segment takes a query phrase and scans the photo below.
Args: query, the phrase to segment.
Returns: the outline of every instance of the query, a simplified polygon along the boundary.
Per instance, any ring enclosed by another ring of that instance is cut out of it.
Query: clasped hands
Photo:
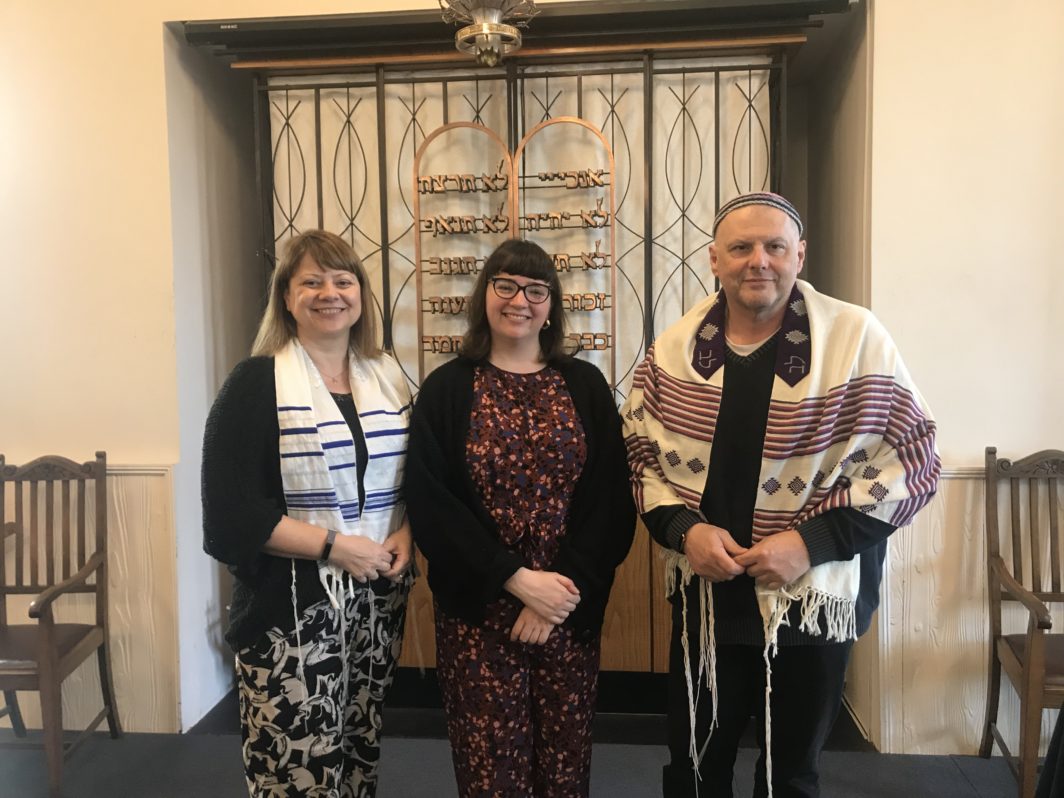
[[[538,571],[521,567],[504,584],[505,589],[521,601],[524,605],[511,631],[510,640],[536,644],[545,643],[554,627],[563,622],[576,607],[580,600],[579,590],[570,578],[558,573],[549,571]]]
[[[413,546],[409,524],[405,523],[381,543],[377,543],[369,538],[359,535],[345,535],[337,536],[328,561],[350,573],[358,582],[363,583],[383,577],[396,582],[402,577],[411,563]]]
[[[797,579],[811,568],[808,551],[799,533],[793,528],[759,538],[749,548],[739,545],[725,529],[706,523],[699,523],[692,526],[685,535],[684,552],[695,573],[713,582],[728,581],[744,572],[753,577],[759,586],[771,589],[777,589]]]

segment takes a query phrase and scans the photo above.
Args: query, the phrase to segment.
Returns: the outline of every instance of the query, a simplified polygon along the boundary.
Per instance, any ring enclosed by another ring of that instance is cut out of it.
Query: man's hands
[[[739,545],[725,529],[705,523],[699,523],[692,526],[686,534],[684,552],[695,573],[713,582],[727,581],[744,572],[754,578],[759,586],[775,590],[797,579],[811,568],[808,551],[799,533],[794,528],[760,538],[749,549]]]
[[[536,613],[543,621],[555,625],[561,624],[576,607],[580,599],[579,591],[571,579],[556,572],[537,571],[521,567],[504,583],[504,588],[518,599],[529,609]]]
[[[705,523],[698,523],[690,527],[685,537],[684,552],[695,573],[714,582],[728,581],[744,572],[745,568],[736,562],[734,558],[748,550],[736,543],[730,534],[722,528]]]
[[[804,574],[811,566],[808,551],[800,534],[794,529],[788,529],[763,538],[744,553],[737,556],[734,561],[743,567],[750,576],[754,577],[759,586],[774,590],[792,582]]]

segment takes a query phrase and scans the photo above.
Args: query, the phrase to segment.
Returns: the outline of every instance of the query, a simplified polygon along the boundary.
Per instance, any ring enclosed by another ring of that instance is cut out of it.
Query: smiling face
[[[524,291],[518,291],[514,296],[507,299],[500,297],[490,282],[486,287],[485,308],[488,323],[493,338],[504,338],[514,342],[522,342],[535,341],[538,347],[538,335],[549,314],[553,296],[540,303],[532,303],[528,301]],[[549,287],[549,283],[531,278],[509,274],[501,270],[495,277],[501,280],[508,280],[522,287],[534,284]]]
[[[715,240],[710,246],[710,257],[713,274],[718,278],[727,298],[729,312],[741,314],[750,320],[760,322],[781,320],[787,300],[804,263],[806,244],[800,240],[795,223],[782,211],[766,205],[749,205],[733,211],[720,222]]]
[[[284,295],[285,306],[296,322],[298,336],[302,341],[313,340],[323,341],[335,338],[347,340],[351,329],[361,317],[361,292],[357,276],[352,272],[336,269],[324,269],[311,255],[305,254],[290,279]]]

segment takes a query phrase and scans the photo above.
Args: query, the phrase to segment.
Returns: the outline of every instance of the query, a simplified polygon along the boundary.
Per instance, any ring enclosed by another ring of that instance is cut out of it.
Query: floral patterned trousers
[[[484,623],[468,623],[436,609],[437,671],[446,712],[458,793],[461,798],[586,798],[589,792],[592,745],[591,729],[595,711],[600,646],[598,636],[582,641],[567,627],[556,627],[542,646],[511,641],[508,636],[519,611],[517,601],[505,598],[491,605]]]
[[[300,618],[298,632],[270,629],[259,642],[238,652],[236,662],[242,721],[243,755],[247,784],[251,798],[372,798],[375,794],[383,698],[400,651],[409,583],[409,577],[396,585],[380,579],[368,587],[354,582],[339,611],[326,600],[307,608]]]

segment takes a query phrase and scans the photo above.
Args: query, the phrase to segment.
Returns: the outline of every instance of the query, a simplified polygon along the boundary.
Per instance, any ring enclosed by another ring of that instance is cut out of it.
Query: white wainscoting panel
[[[922,511],[911,526],[897,531],[891,538],[878,621],[856,647],[847,687],[847,703],[882,752],[915,754],[976,754],[985,714],[988,655],[988,613],[986,593],[984,486],[981,469],[948,471],[933,502]],[[998,723],[1011,747],[1017,745],[1018,698],[1004,677]],[[1023,612],[1006,613],[1006,632],[1020,632],[1026,628]],[[1048,741],[1057,712],[1046,711],[1043,718],[1043,750]],[[1064,617],[1054,606],[1058,631]]]
[[[171,473],[168,466],[109,466],[108,502],[110,621],[112,664],[119,714],[124,730],[132,732],[179,732],[179,700],[175,557]],[[63,682],[64,729],[82,730],[101,708],[96,656],[92,656]],[[56,620],[61,622],[92,621],[93,615],[92,598],[72,595],[56,604]],[[40,728],[40,712],[37,692],[19,692],[18,699],[27,727]],[[8,600],[8,620],[17,624],[25,620],[29,597],[21,601]],[[8,718],[0,719],[0,728],[10,727]]]

